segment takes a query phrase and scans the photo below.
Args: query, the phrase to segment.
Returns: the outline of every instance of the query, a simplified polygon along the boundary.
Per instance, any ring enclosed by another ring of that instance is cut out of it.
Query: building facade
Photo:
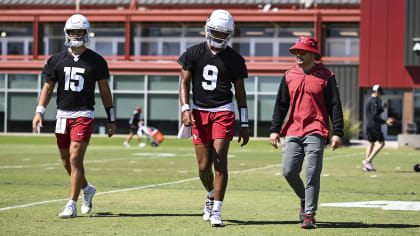
[[[274,0],[265,4],[252,0],[238,2],[234,0],[218,1],[153,1],[141,0],[109,1],[90,0],[82,1],[82,5],[56,0],[20,0],[13,4],[1,2],[0,29],[0,132],[31,132],[31,122],[38,97],[44,82],[40,74],[46,59],[51,55],[64,49],[64,22],[72,14],[79,13],[87,16],[91,23],[90,47],[105,57],[111,72],[110,85],[115,103],[119,128],[117,133],[126,133],[129,129],[127,122],[131,111],[137,106],[142,106],[146,124],[157,128],[165,134],[171,135],[176,134],[180,123],[180,115],[178,91],[181,67],[175,62],[177,58],[187,47],[205,40],[203,29],[206,19],[212,10],[221,8],[229,10],[236,21],[235,34],[231,41],[231,46],[245,57],[250,76],[245,81],[249,110],[251,136],[257,137],[267,137],[277,90],[282,74],[294,64],[294,56],[288,52],[288,48],[295,43],[298,36],[314,36],[320,43],[323,63],[327,64],[337,75],[343,104],[351,109],[353,119],[363,120],[363,111],[364,87],[369,87],[370,83],[359,83],[359,58],[361,21],[360,0],[313,0],[309,1],[291,0]],[[55,95],[45,113],[46,125],[43,132],[53,132],[55,116]],[[100,132],[107,120],[99,96],[97,96],[95,132]]]

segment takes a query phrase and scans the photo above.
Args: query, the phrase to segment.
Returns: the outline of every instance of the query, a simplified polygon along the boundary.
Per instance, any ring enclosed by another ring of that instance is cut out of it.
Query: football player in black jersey
[[[81,212],[85,214],[90,213],[92,206],[92,199],[97,189],[88,183],[85,177],[83,162],[85,153],[91,136],[93,124],[95,99],[94,94],[96,81],[98,84],[101,97],[108,116],[108,136],[111,137],[116,131],[114,107],[108,82],[109,72],[107,64],[103,57],[86,47],[89,41],[89,31],[90,25],[88,19],[82,15],[77,14],[70,17],[66,22],[64,29],[67,49],[49,58],[44,67],[42,74],[46,80],[41,93],[33,120],[33,128],[36,133],[42,125],[43,114],[51,98],[55,84],[58,84],[57,91],[57,100],[56,127],[55,132],[60,155],[64,166],[70,176],[70,199],[59,216],[65,218],[77,217],[76,202],[82,189],[83,194]]]
[[[227,158],[230,140],[232,140],[235,117],[232,100],[233,94],[231,90],[233,83],[235,88],[235,96],[238,104],[241,123],[238,142],[242,142],[242,146],[247,144],[249,139],[248,126],[248,114],[244,81],[248,74],[244,59],[230,47],[228,43],[234,31],[234,21],[230,13],[224,10],[214,10],[207,20],[205,27],[207,41],[188,48],[177,61],[182,67],[180,87],[180,99],[182,115],[182,122],[184,126],[192,126],[192,133],[199,170],[199,176],[208,194],[205,204],[203,215],[203,220],[210,221],[211,226],[220,227],[224,226],[221,217],[221,209],[228,180]],[[193,96],[191,110],[189,104],[189,95],[191,82]],[[212,169],[213,163],[215,171],[215,178]]]

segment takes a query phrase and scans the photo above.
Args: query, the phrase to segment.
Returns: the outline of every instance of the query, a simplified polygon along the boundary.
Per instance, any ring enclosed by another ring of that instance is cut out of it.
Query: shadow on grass
[[[420,225],[412,224],[367,224],[360,222],[316,222],[317,229],[318,228],[420,228]]]
[[[412,224],[414,225],[406,224],[367,224],[360,222],[319,222],[319,220],[316,224],[317,229],[318,228],[420,228],[420,225]],[[300,224],[300,222],[298,221],[249,221],[229,220],[225,220],[225,222],[229,222],[233,225],[274,225],[295,224]]]
[[[91,216],[94,217],[153,217],[172,216],[202,216],[202,214],[171,214],[167,213],[163,214],[164,213],[152,214],[140,214],[122,213],[103,212],[99,212]]]

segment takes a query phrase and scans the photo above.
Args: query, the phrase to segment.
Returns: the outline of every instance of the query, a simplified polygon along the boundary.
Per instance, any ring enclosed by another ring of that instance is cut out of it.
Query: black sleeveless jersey
[[[96,81],[109,78],[109,72],[107,64],[103,57],[88,48],[79,56],[78,60],[74,60],[73,56],[67,49],[49,58],[44,66],[42,74],[46,81],[52,81],[57,82],[57,109],[72,111],[90,110],[94,110],[95,99],[94,94]]]
[[[204,108],[212,108],[224,105],[232,102],[233,93],[231,92],[233,82],[240,79],[244,79],[248,77],[247,67],[246,67],[244,58],[228,46],[223,50],[214,55],[207,45],[207,41],[188,48],[179,58],[178,62],[182,67],[185,70],[192,72],[192,81],[193,101],[195,105]]]

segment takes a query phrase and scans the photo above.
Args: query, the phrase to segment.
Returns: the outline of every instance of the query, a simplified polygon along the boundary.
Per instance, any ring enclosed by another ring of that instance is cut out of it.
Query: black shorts
[[[378,141],[380,142],[384,142],[384,136],[381,130],[382,129],[372,128],[367,128],[367,133],[368,141],[370,142],[374,142]]]
[[[130,133],[135,134],[137,134],[138,128],[138,127],[133,125],[131,126],[130,127]]]

